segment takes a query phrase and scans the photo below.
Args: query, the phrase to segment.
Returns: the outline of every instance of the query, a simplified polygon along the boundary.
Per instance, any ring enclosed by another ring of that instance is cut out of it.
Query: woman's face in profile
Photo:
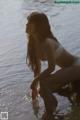
[[[30,16],[29,15],[27,19],[28,21],[26,25],[26,33],[28,33],[30,35],[34,35],[35,33],[35,24],[30,20]]]

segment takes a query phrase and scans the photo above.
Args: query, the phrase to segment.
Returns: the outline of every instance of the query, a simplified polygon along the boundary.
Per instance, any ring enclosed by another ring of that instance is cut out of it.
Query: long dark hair
[[[47,17],[44,13],[34,12],[33,13],[32,12],[28,18],[28,22],[31,23],[33,23],[35,25],[36,31],[38,34],[37,38],[39,39],[36,41],[44,42],[42,41],[46,40],[46,38],[51,38],[55,40],[56,42],[57,40],[53,35],[51,31],[51,30],[48,18]],[[29,63],[29,64],[34,72],[40,73],[41,67],[40,58],[39,60],[38,50],[37,43],[32,35],[29,34],[28,39],[29,37],[28,45],[28,49],[27,56]]]

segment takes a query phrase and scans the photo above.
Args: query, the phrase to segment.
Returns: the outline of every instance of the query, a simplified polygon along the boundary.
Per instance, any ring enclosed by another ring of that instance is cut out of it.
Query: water
[[[30,111],[31,112],[30,108],[28,104],[26,104],[26,99],[25,101],[24,97],[26,93],[26,89],[29,84],[29,81],[32,77],[29,72],[26,65],[26,51],[27,53],[26,46],[26,42],[25,25],[25,19],[22,12],[23,12],[22,9],[23,1],[21,0],[0,0],[0,106],[2,113],[5,105],[6,108],[7,107],[9,114],[9,120],[19,120],[23,118],[23,120],[30,119],[27,115]],[[4,110],[5,112],[7,111],[5,110]]]
[[[36,120],[36,118],[33,113],[30,96],[28,96],[29,90],[30,92],[29,86],[31,83],[32,78],[33,80],[33,74],[28,68],[26,64],[27,43],[27,40],[25,32],[25,25],[27,21],[26,18],[32,11],[36,11],[36,10],[45,12],[49,17],[51,25],[52,25],[52,30],[63,45],[71,52],[72,52],[77,55],[80,55],[80,32],[79,34],[80,28],[80,16],[79,18],[80,9],[79,5],[73,6],[60,5],[56,5],[51,1],[44,2],[44,4],[39,2],[36,0],[29,0],[31,1],[25,0],[0,0],[0,112],[5,112],[7,111],[9,115],[9,120]],[[59,106],[63,112],[65,110],[66,106],[69,106],[67,99],[58,97],[59,101]],[[60,104],[63,99],[64,105]],[[74,30],[72,27],[74,24]],[[73,9],[76,8],[76,10]]]

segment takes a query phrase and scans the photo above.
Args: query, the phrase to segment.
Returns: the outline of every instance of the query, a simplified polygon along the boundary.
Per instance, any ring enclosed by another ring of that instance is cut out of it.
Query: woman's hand
[[[36,79],[38,78],[34,79],[30,87],[32,90],[32,100],[34,101],[38,95],[38,90],[37,89],[38,83],[38,79]]]

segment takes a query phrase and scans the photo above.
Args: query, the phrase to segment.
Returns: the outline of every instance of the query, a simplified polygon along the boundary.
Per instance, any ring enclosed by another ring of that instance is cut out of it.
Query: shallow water
[[[54,5],[53,1],[48,1],[44,3],[41,3],[36,0],[32,1],[33,0],[27,1],[29,0],[0,0],[0,112],[4,112],[8,111],[9,115],[9,120],[36,120],[36,119],[33,113],[32,106],[29,100],[31,100],[30,99],[28,95],[30,89],[28,89],[32,79],[33,79],[33,75],[31,71],[28,68],[26,64],[27,42],[25,31],[25,25],[27,21],[26,18],[32,11],[36,11],[36,10],[45,12],[48,16],[50,20],[50,22],[52,26],[52,30],[63,45],[67,49],[71,52],[77,55],[80,55],[80,21],[80,6],[78,5]],[[59,103],[59,107],[62,112],[69,106],[69,102],[65,98],[61,97],[58,97]],[[44,64],[44,68],[45,66],[47,64]],[[64,102],[62,104],[61,100],[62,101]]]

